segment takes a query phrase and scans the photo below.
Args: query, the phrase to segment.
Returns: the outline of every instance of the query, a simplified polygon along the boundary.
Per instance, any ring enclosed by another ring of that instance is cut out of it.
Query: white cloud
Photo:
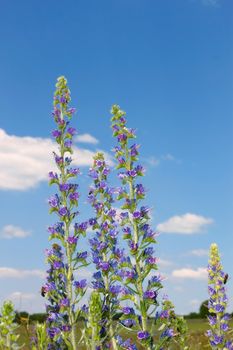
[[[36,294],[32,293],[24,293],[17,291],[16,292],[12,292],[8,297],[8,299],[13,301],[13,302],[17,300],[22,299],[31,300],[36,298],[37,296]]]
[[[40,292],[39,293],[40,289],[39,287],[36,293],[31,292],[19,291],[11,292],[11,293],[0,300],[1,304],[4,300],[11,300],[14,304],[16,310],[21,311],[26,311],[30,313],[30,314],[40,312],[45,312],[44,298],[41,297]]]
[[[202,3],[207,6],[214,6],[215,7],[219,5],[220,1],[221,0],[202,0]]]
[[[147,159],[146,160],[146,161],[150,166],[155,167],[159,165],[160,164],[160,160],[159,159],[154,157],[155,156],[152,156]]]
[[[100,141],[93,136],[87,133],[86,133],[84,134],[83,134],[76,136],[75,141],[81,143],[96,144],[100,143],[98,142]]]
[[[196,280],[202,279],[206,279],[207,277],[207,269],[201,267],[196,269],[187,268],[183,268],[175,270],[172,271],[172,277],[176,278],[189,279],[198,279]]]
[[[48,177],[48,172],[55,169],[53,157],[53,151],[57,151],[57,144],[48,138],[30,137],[21,137],[13,135],[9,135],[2,129],[0,129],[0,157],[1,161],[0,166],[0,189],[23,190],[34,187],[42,181],[46,181]],[[93,157],[95,152],[82,148],[74,147],[73,164],[79,166],[91,166],[93,162]],[[105,155],[109,164],[112,165],[111,157],[106,152]]]
[[[3,227],[0,233],[0,237],[6,239],[19,238],[23,238],[28,237],[31,233],[30,231],[26,231],[19,227],[12,225],[7,225]]]
[[[180,216],[174,216],[170,218],[166,221],[157,225],[157,230],[164,233],[172,233],[187,234],[191,234],[201,232],[204,227],[214,222],[211,218],[206,218],[202,216],[194,214],[188,213]]]
[[[198,304],[198,307],[201,303],[200,300],[196,299],[192,299],[190,302],[191,305],[193,306],[197,306]]]
[[[45,278],[45,273],[43,270],[37,269],[28,270],[18,269],[7,267],[0,267],[0,278],[13,278],[20,279],[30,277],[34,277]]]
[[[161,156],[161,159],[170,161],[174,161],[175,159],[175,157],[169,153],[166,154]]]
[[[155,167],[159,165],[160,165],[161,162],[166,161],[174,162],[178,164],[182,163],[181,162],[181,160],[175,158],[172,154],[168,153],[163,155],[162,155],[159,157],[152,156],[148,158],[145,160],[151,167]]]
[[[173,265],[173,263],[171,261],[164,259],[159,258],[158,261],[158,265],[162,267],[167,267]]]
[[[207,249],[195,249],[189,252],[191,253],[189,254],[200,257],[203,256],[208,256],[209,252]]]

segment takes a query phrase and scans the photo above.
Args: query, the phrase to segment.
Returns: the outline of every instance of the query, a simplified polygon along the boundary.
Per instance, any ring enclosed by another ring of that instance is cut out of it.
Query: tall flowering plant
[[[122,183],[122,187],[119,193],[118,200],[123,200],[123,204],[121,208],[123,211],[121,215],[123,230],[123,237],[127,241],[129,249],[129,256],[122,266],[124,269],[124,278],[125,287],[123,291],[123,299],[133,303],[133,307],[122,309],[126,321],[124,325],[130,329],[134,328],[138,329],[137,334],[137,342],[146,350],[159,349],[175,335],[173,329],[167,328],[160,335],[156,345],[154,340],[155,330],[155,322],[159,320],[155,316],[155,312],[158,306],[158,295],[159,291],[162,287],[162,279],[160,275],[155,273],[157,269],[157,259],[154,255],[154,248],[153,246],[156,242],[156,234],[150,225],[149,207],[139,204],[145,197],[145,190],[143,185],[137,180],[144,175],[144,170],[142,166],[137,163],[139,154],[139,145],[130,141],[136,137],[133,129],[127,128],[125,114],[118,105],[114,105],[111,110],[113,135],[117,138],[118,144],[115,148],[115,157],[118,163],[117,168],[121,170],[118,175]],[[136,349],[136,346],[130,345],[130,341],[123,342],[119,339],[121,347],[127,349]]]
[[[233,341],[228,338],[227,334],[229,330],[229,320],[230,316],[226,313],[226,309],[228,300],[226,293],[226,284],[228,276],[224,273],[217,244],[213,243],[210,248],[210,255],[208,269],[208,292],[210,296],[208,306],[210,315],[209,318],[209,322],[211,329],[207,331],[207,335],[212,349],[218,350],[222,349],[226,350],[227,349],[233,350]]]
[[[52,133],[58,147],[58,151],[54,153],[54,157],[57,168],[57,172],[49,172],[50,185],[54,184],[57,188],[57,193],[49,199],[50,212],[57,215],[58,221],[48,229],[50,234],[49,239],[53,241],[52,247],[46,251],[47,259],[49,266],[47,273],[47,280],[42,289],[42,295],[48,299],[47,311],[48,315],[47,322],[47,329],[50,340],[49,349],[70,349],[74,350],[78,349],[76,334],[76,323],[81,311],[78,305],[86,290],[86,280],[76,280],[77,270],[81,267],[86,265],[87,252],[83,252],[77,251],[77,243],[80,236],[85,234],[86,226],[82,224],[73,223],[78,213],[77,209],[79,197],[78,186],[73,180],[79,172],[77,168],[71,167],[72,139],[76,132],[74,128],[70,126],[70,121],[76,109],[68,107],[71,100],[69,89],[65,77],[59,77],[57,81],[54,97],[54,104],[53,117],[56,124],[56,128]]]
[[[92,228],[96,232],[94,237],[89,241],[91,246],[92,258],[97,270],[93,276],[93,288],[98,292],[101,297],[102,305],[102,314],[100,322],[102,326],[100,330],[102,337],[101,345],[103,349],[110,348],[115,350],[118,348],[115,336],[115,332],[113,322],[114,315],[117,313],[119,302],[118,296],[121,290],[121,285],[117,282],[120,278],[117,273],[118,264],[123,256],[123,251],[117,247],[117,239],[118,231],[116,219],[117,212],[112,206],[114,201],[113,197],[115,190],[108,183],[108,176],[111,170],[106,164],[103,153],[98,153],[94,158],[93,166],[90,170],[89,175],[93,179],[93,183],[89,193],[88,199],[95,211],[96,217],[89,221]]]

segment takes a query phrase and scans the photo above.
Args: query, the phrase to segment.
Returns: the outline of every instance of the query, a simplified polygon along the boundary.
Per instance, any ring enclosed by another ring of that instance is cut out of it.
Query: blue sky
[[[233,2],[225,0],[109,0],[32,1],[28,0],[14,1],[0,0],[0,35],[1,39],[0,58],[0,93],[1,97],[0,120],[0,184],[1,205],[0,226],[0,301],[11,296],[18,309],[26,309],[31,312],[41,310],[43,302],[38,294],[43,280],[44,262],[44,250],[48,246],[46,228],[55,218],[49,217],[46,200],[50,192],[46,180],[47,173],[52,166],[50,133],[54,126],[51,116],[52,98],[56,77],[66,75],[72,92],[73,104],[79,110],[73,122],[82,136],[77,142],[76,162],[81,165],[83,174],[79,181],[83,189],[80,212],[83,218],[91,212],[84,201],[89,182],[86,176],[93,152],[100,149],[110,154],[114,143],[111,134],[109,118],[111,105],[117,103],[127,112],[129,125],[138,129],[138,141],[141,145],[141,159],[147,169],[144,182],[148,190],[147,202],[153,209],[153,225],[161,232],[157,252],[161,260],[161,270],[167,278],[166,289],[175,304],[179,313],[197,311],[200,304],[207,297],[205,268],[207,264],[207,251],[211,242],[218,242],[226,272],[233,276],[232,259],[233,235],[233,154],[233,105],[232,101],[233,81]],[[233,290],[233,279],[229,280],[229,292]],[[231,311],[233,306],[231,295]]]

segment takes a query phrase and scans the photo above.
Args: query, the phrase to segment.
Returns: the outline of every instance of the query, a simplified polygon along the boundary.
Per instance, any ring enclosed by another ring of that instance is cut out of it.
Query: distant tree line
[[[29,313],[25,311],[21,311],[21,312],[16,311],[15,322],[19,324],[32,323],[42,323],[46,321],[46,313],[39,313],[29,314]],[[206,301],[203,301],[201,305],[200,304],[199,312],[192,312],[184,316],[185,319],[205,319],[210,315],[211,315],[208,310],[208,300],[204,300]],[[119,315],[115,315],[114,319],[116,320],[120,318],[122,314],[117,314]],[[79,321],[82,321],[82,318],[80,318]],[[233,313],[231,315],[233,318]]]
[[[203,301],[201,305],[200,304],[199,312],[192,312],[187,315],[184,316],[184,318],[189,319],[206,319],[212,313],[209,313],[208,306],[208,300],[204,300],[206,301]],[[233,313],[231,315],[233,318]]]

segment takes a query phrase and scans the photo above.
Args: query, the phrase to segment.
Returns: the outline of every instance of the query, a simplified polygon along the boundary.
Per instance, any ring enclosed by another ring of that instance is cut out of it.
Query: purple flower
[[[105,261],[101,262],[98,264],[98,267],[103,271],[108,271],[110,267],[110,264],[107,262],[103,262]]]
[[[142,184],[137,184],[135,190],[136,194],[139,196],[143,196],[145,194],[145,190]]]
[[[56,194],[55,196],[53,196],[48,200],[49,204],[52,208],[57,208],[59,204],[59,198]]]
[[[216,325],[217,320],[216,317],[217,316],[210,316],[208,317],[209,321],[209,322],[211,326]]]
[[[72,127],[69,127],[67,130],[67,134],[71,135],[69,136],[74,136],[76,133],[76,129]]]
[[[98,290],[103,289],[105,288],[104,282],[102,281],[92,281],[93,288],[97,290],[100,289]]]
[[[70,332],[71,328],[71,326],[69,325],[62,325],[62,331],[65,332]]]
[[[141,216],[141,212],[139,211],[135,211],[133,214],[134,219],[139,219]]]
[[[137,175],[143,175],[145,171],[146,170],[142,167],[144,166],[138,165],[137,165],[135,169],[135,170],[137,173]]]
[[[135,271],[131,270],[126,270],[125,273],[124,272],[126,278],[129,279],[135,279],[136,278],[136,274]]]
[[[174,330],[172,328],[168,328],[161,334],[161,338],[166,338],[164,337],[170,338],[174,336]]]
[[[47,331],[50,338],[53,339],[56,335],[60,334],[60,329],[57,327],[50,327],[52,328],[47,328]]]
[[[229,328],[228,324],[224,323],[222,323],[220,327],[221,327],[221,331],[222,329],[225,333]]]
[[[62,156],[58,156],[57,153],[56,155],[54,151],[54,153],[55,161],[58,166],[62,165],[64,161],[63,157]]]
[[[124,307],[123,306],[122,311],[125,315],[134,314],[135,314],[135,312],[133,308],[131,307]]]
[[[131,251],[136,252],[138,249],[138,244],[132,241],[129,241],[129,246],[131,250]]]
[[[149,257],[146,259],[146,263],[150,265],[152,265],[156,264],[158,259],[155,257]]]
[[[67,113],[70,114],[74,114],[76,112],[76,108],[70,107],[72,108],[67,109]]]
[[[81,171],[77,168],[69,168],[71,169],[67,169],[67,174],[74,176],[78,175],[80,172]]]
[[[64,143],[65,148],[70,149],[71,149],[72,145],[72,141],[70,140],[66,140]]]
[[[93,218],[89,219],[89,223],[92,227],[93,226],[97,224],[97,219],[96,218]]]
[[[144,292],[144,298],[149,299],[155,299],[157,297],[157,293],[155,291],[151,290],[146,290],[148,291]]]
[[[88,254],[87,251],[82,251],[84,252],[77,253],[76,258],[77,260],[81,259],[79,260],[86,259]]]
[[[61,96],[60,98],[60,102],[63,104],[67,103],[67,100],[65,96]]]
[[[63,206],[63,207],[60,208],[58,212],[60,216],[64,217],[65,216],[69,213],[68,212],[67,208]]]
[[[125,326],[130,328],[136,324],[135,320],[131,319],[124,319],[126,320],[122,320],[121,323]]]
[[[216,304],[214,307],[214,308],[217,313],[221,313],[224,312],[224,308],[225,309],[223,305],[219,304]]]
[[[127,174],[128,176],[133,178],[137,176],[137,171],[133,169],[134,170],[127,171]]]
[[[52,180],[57,180],[58,178],[58,174],[54,172],[50,171],[49,174],[49,179]]]
[[[77,192],[73,192],[75,193],[71,193],[69,196],[69,199],[72,201],[77,201],[79,198],[79,193]]]
[[[138,151],[139,145],[135,144],[134,144],[130,147],[130,151],[131,157],[136,157],[138,155]]]
[[[70,303],[69,299],[67,298],[65,298],[60,301],[60,306],[63,307],[69,307]]]
[[[63,264],[61,261],[54,261],[53,264],[54,269],[57,270],[63,268],[64,265]]]
[[[66,183],[62,184],[60,184],[59,187],[61,192],[62,192],[65,191],[63,192],[69,191],[70,187],[70,185]]]
[[[89,172],[89,176],[93,178],[93,179],[97,179],[98,177],[97,171],[92,168],[90,168]]]
[[[109,289],[110,293],[115,294],[119,294],[121,291],[121,286],[119,285],[111,285]]]
[[[214,335],[214,339],[210,341],[210,344],[213,346],[215,346],[223,343],[223,336]]]
[[[121,142],[125,142],[127,138],[128,137],[124,134],[118,134],[117,138],[118,136],[118,141]]]
[[[144,340],[149,338],[150,336],[150,334],[146,331],[139,331],[137,334],[138,341],[139,340]]]
[[[76,244],[77,242],[77,237],[71,236],[70,235],[67,239],[67,242],[72,245],[72,244]]]
[[[61,131],[57,130],[55,130],[52,132],[52,136],[55,138],[57,138],[61,137]]]
[[[170,315],[169,310],[163,310],[162,312],[161,310],[160,317],[162,319],[168,319]]]
[[[85,289],[87,285],[87,281],[86,279],[82,279],[84,280],[76,281],[74,283],[75,288],[79,290],[84,289]]]
[[[149,284],[153,284],[160,283],[162,280],[163,279],[161,275],[156,275],[154,276],[150,279]]]

